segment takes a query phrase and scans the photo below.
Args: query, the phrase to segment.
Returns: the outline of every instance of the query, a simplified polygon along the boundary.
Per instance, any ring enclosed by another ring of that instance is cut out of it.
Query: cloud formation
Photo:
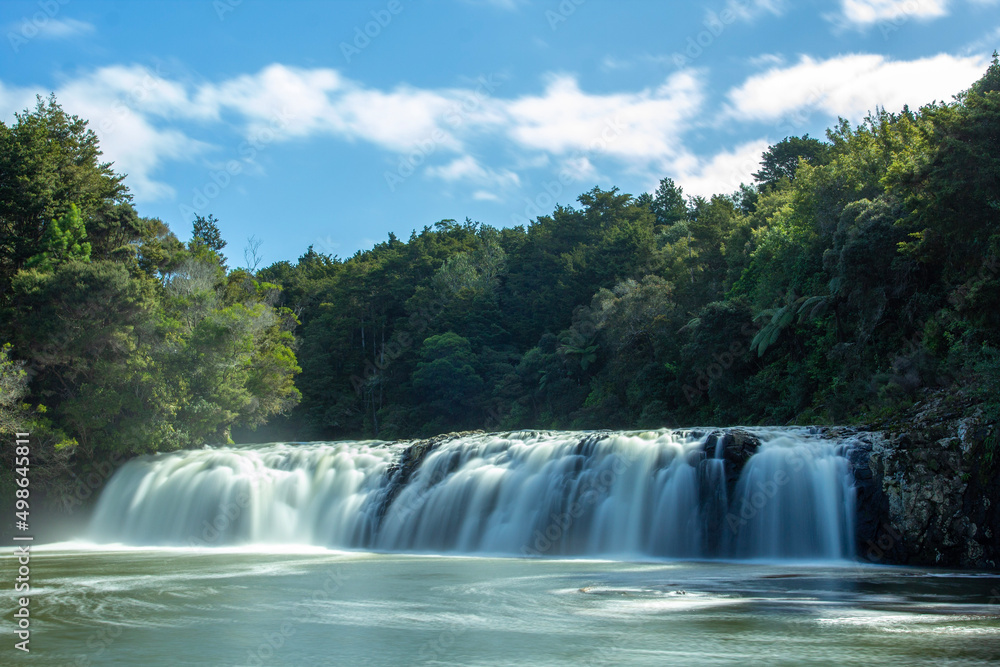
[[[988,64],[982,56],[959,57],[945,54],[908,61],[893,60],[881,55],[854,54],[821,60],[802,55],[797,63],[786,67],[777,66],[755,75],[727,93],[728,109],[727,114],[729,118],[767,122],[781,121],[795,115],[815,112],[857,120],[878,105],[897,112],[906,104],[915,108],[935,100],[945,101],[978,79]]]
[[[200,160],[205,166],[226,157],[213,142],[222,129],[250,140],[265,136],[269,142],[326,137],[349,143],[365,143],[387,154],[387,164],[419,151],[422,177],[467,186],[476,200],[498,201],[526,186],[525,172],[566,173],[568,181],[591,181],[603,175],[629,174],[646,181],[669,174],[694,195],[732,191],[753,172],[767,143],[786,136],[781,122],[792,114],[818,113],[858,120],[877,105],[891,109],[945,99],[977,79],[987,64],[983,57],[942,55],[907,61],[892,60],[882,55],[854,54],[821,60],[803,56],[791,64],[774,57],[759,60],[765,68],[725,92],[723,105],[710,106],[707,71],[681,69],[654,85],[640,89],[597,92],[584,89],[576,76],[566,73],[548,74],[540,91],[502,96],[502,82],[490,77],[455,88],[370,87],[331,68],[300,68],[275,63],[256,71],[221,80],[196,82],[136,65],[105,66],[65,81],[54,91],[66,110],[90,120],[108,159],[129,176],[129,183],[139,201],[174,198],[174,190],[156,174],[168,162]],[[720,124],[743,128],[741,143],[718,149],[718,154],[698,154],[690,147],[694,134],[706,129],[716,133]],[[0,82],[0,116],[9,121],[14,111],[32,106],[37,87],[12,88]],[[761,134],[760,123],[775,123],[758,139],[746,142],[746,133]]]
[[[911,19],[924,21],[938,19],[948,16],[952,11],[953,0],[840,0],[840,13],[827,15],[828,19],[842,26],[863,29],[881,23],[897,24]],[[967,0],[973,5],[989,5],[996,4],[998,0]]]

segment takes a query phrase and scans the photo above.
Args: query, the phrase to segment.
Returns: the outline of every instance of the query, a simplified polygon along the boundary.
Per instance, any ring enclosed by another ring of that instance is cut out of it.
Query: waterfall
[[[730,431],[664,430],[645,432],[525,432],[472,435],[412,443],[344,442],[211,448],[140,457],[119,468],[100,497],[89,529],[95,542],[137,545],[211,546],[241,544],[308,544],[335,548],[411,552],[636,558],[843,559],[854,554],[854,513],[851,475],[844,446],[799,428],[746,430]]]

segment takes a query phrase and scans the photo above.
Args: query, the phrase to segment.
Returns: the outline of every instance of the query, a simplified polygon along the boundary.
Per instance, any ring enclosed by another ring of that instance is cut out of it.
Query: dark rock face
[[[428,455],[443,443],[475,434],[483,434],[482,430],[457,432],[435,436],[431,438],[412,442],[404,451],[397,462],[393,463],[386,471],[386,485],[375,516],[375,524],[373,528],[376,532],[379,524],[390,506]]]
[[[883,425],[883,431],[855,434],[854,448],[848,454],[857,482],[857,540],[859,556],[871,562],[997,570],[1000,561],[1000,481],[988,473],[983,458],[985,443],[997,427],[984,421],[981,412],[973,406],[956,406],[954,397],[931,395],[894,423]]]
[[[759,448],[761,443],[759,438],[746,430],[735,428],[710,432],[697,462],[688,462],[698,467],[701,479],[699,503],[703,514],[702,534],[706,553],[720,553],[723,545],[726,520],[739,478],[746,464]],[[707,459],[721,460],[725,484],[724,491],[720,493],[718,478],[708,479],[709,474],[719,474],[709,468]]]
[[[716,458],[716,452],[720,453],[725,463],[726,484],[729,497],[732,497],[735,486],[746,463],[759,449],[761,442],[758,437],[743,429],[735,428],[731,429],[715,431],[709,434],[704,449],[707,458]]]
[[[902,563],[906,561],[906,554],[897,529],[893,528],[888,497],[884,492],[881,478],[877,478],[871,464],[873,448],[884,439],[883,433],[857,432],[850,430],[832,429],[823,434],[828,437],[835,437],[843,441],[849,448],[846,454],[855,482],[854,487],[856,507],[856,550],[859,557],[872,563]]]
[[[723,440],[723,458],[735,468],[738,476],[745,464],[759,449],[761,442],[758,437],[742,429],[731,429],[726,434]]]

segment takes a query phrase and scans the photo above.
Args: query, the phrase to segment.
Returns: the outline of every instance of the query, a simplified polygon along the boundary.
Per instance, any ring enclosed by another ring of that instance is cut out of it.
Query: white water
[[[98,542],[149,545],[307,544],[334,548],[438,553],[594,556],[632,559],[650,557],[680,558],[845,559],[854,555],[852,480],[842,447],[798,429],[755,430],[764,444],[744,468],[731,494],[726,487],[727,466],[720,447],[706,453],[706,432],[662,431],[639,433],[531,432],[472,436],[443,443],[428,455],[402,485],[392,466],[405,451],[405,444],[374,443],[284,444],[178,452],[131,461],[115,474],[100,498],[91,526],[91,537]]]

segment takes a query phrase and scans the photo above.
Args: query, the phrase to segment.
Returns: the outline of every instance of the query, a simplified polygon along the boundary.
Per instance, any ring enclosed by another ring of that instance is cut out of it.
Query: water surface
[[[1000,663],[1000,609],[996,604],[1000,579],[990,575],[836,564],[773,564],[706,562],[628,562],[349,553],[299,548],[286,552],[232,549],[114,549],[59,545],[36,551],[32,560],[32,653],[15,656],[19,665],[274,665],[667,665],[971,665]],[[3,620],[3,635],[12,643],[13,627],[8,613]],[[0,593],[5,609],[14,607],[13,590]]]

